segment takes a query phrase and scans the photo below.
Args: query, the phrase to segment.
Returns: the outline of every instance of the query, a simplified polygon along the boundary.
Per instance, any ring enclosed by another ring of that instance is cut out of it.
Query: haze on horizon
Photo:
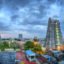
[[[0,34],[5,33],[9,34],[7,33],[15,34],[13,37],[15,37],[17,36],[15,35],[20,33],[23,34],[24,37],[28,37],[31,38],[35,36],[39,37],[40,38],[45,38],[47,29],[48,19],[49,17],[58,19],[60,21],[62,34],[64,37],[64,0],[0,0]]]

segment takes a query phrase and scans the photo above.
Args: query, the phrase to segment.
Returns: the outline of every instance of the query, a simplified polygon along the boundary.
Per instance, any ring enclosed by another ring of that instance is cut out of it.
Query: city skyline
[[[36,36],[40,38],[45,38],[46,37],[46,33],[47,29],[48,19],[49,17],[54,18],[60,21],[60,23],[62,35],[64,38],[64,7],[63,9],[64,5],[64,1],[62,0],[0,0],[0,33],[8,33],[15,34],[14,38],[15,37],[17,36],[15,35],[20,33],[23,34],[24,37],[29,37],[30,38]]]

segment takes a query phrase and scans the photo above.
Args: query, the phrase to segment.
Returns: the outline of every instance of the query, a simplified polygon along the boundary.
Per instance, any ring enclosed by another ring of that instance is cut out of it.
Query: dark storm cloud
[[[14,15],[12,16],[11,17],[11,21],[12,23],[16,23],[18,18],[20,17],[18,15]]]
[[[0,22],[1,26],[0,30],[4,29],[2,30],[6,31],[4,30],[10,30],[14,31],[12,30],[23,31],[28,32],[30,34],[32,31],[32,36],[34,32],[36,32],[40,34],[41,36],[43,32],[43,36],[46,32],[45,28],[46,30],[47,28],[48,18],[51,17],[53,18],[54,16],[58,18],[60,21],[62,26],[62,23],[64,19],[63,20],[64,14],[64,7],[63,9],[64,5],[64,0],[0,0],[0,21],[1,19],[3,23],[4,21],[4,24],[1,24],[1,20]],[[62,29],[63,31],[63,28]]]
[[[50,3],[54,3],[58,0],[46,0]]]
[[[4,24],[5,23],[0,22],[0,31],[9,31],[10,29],[10,27],[9,26]]]
[[[37,25],[47,25],[47,21],[46,23],[45,20],[34,20],[36,21],[32,20],[34,21],[25,19],[23,22],[19,22],[19,25],[34,25],[32,26]]]
[[[30,0],[4,0],[4,2],[5,4],[13,7],[18,6],[27,6],[25,5],[29,4]]]

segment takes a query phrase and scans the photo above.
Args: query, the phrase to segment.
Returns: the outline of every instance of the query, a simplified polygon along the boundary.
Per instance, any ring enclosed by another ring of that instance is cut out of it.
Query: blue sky
[[[48,19],[50,17],[55,18],[59,20],[61,25],[61,30],[64,37],[64,0],[0,0],[0,33],[7,33],[16,34],[16,35],[20,33],[24,35],[22,36],[29,38],[30,37],[31,38],[35,36],[39,37],[40,38],[45,38],[47,29]]]

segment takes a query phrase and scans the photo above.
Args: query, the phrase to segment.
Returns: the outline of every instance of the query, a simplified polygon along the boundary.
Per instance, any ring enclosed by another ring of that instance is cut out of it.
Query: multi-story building
[[[1,34],[0,36],[0,41],[1,39]]]
[[[19,39],[22,40],[22,34],[19,34]]]
[[[60,27],[60,22],[58,20],[49,18],[47,31],[46,40],[45,46],[48,48],[54,48],[55,49],[58,45],[62,45],[63,44],[62,39],[62,35]]]
[[[16,52],[0,52],[0,64],[17,64],[15,63],[16,57]]]

